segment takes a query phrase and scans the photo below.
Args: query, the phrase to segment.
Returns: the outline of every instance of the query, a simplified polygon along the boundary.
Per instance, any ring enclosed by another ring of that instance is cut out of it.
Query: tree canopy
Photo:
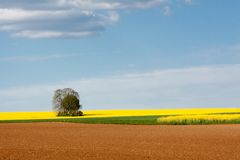
[[[79,96],[78,92],[70,88],[66,88],[64,89],[59,89],[54,92],[53,101],[53,109],[58,112],[58,115],[61,116],[78,116],[82,115],[82,112],[78,110],[81,108],[79,97]]]

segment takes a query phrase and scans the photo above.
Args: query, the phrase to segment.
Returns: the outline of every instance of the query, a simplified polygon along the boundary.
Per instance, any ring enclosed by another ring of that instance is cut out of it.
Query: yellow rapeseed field
[[[232,113],[234,114],[216,114],[194,115],[182,115],[172,116],[162,117],[158,118],[158,122],[162,124],[174,124],[172,123],[179,124],[187,123],[191,124],[195,123],[199,123],[199,121],[217,122],[217,121],[221,122],[222,121],[229,121],[240,120],[240,114],[236,114]]]
[[[232,108],[228,109],[219,108],[217,109],[168,109],[148,110],[83,110],[84,116],[81,116],[81,118],[102,117],[108,117],[129,116],[138,116],[165,115],[178,115],[180,116],[174,116],[174,118],[178,118],[180,119],[182,118],[180,115],[185,115],[183,116],[189,115],[189,117],[196,117],[200,115],[206,114],[227,113],[235,113],[235,116],[237,116],[236,113],[240,113],[240,109],[236,108]],[[57,117],[55,112],[0,112],[0,120],[18,120],[39,119],[50,119],[69,118],[77,118],[75,117]],[[173,117],[170,116],[169,119],[173,118]],[[219,116],[215,117],[219,119]],[[223,115],[226,116],[228,115]]]

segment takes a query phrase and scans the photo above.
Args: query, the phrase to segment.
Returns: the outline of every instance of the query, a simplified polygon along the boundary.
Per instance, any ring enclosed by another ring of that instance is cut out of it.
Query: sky
[[[240,1],[236,0],[229,1],[225,0],[113,0],[44,0],[40,1],[32,0],[0,0],[0,111],[52,111],[52,96],[56,89],[71,88],[79,92],[81,104],[85,110],[99,109],[133,109],[190,108],[231,108],[240,107],[240,17],[239,13]]]

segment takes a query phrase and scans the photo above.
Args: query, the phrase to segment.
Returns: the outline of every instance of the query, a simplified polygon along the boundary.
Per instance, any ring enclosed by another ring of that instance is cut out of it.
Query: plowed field
[[[149,159],[153,160],[157,159],[170,160],[240,160],[240,125],[211,125],[177,126],[151,125],[105,125],[97,124],[91,125],[87,124],[65,123],[11,123],[9,124],[0,124],[0,160],[57,160],[89,160],[93,159],[110,160],[141,160]]]

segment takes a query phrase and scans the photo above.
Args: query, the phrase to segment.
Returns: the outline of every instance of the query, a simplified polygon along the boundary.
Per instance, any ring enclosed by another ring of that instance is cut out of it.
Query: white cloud
[[[130,8],[148,8],[161,6],[164,4],[168,3],[168,0],[137,0],[133,1],[129,0],[115,0],[113,1],[103,0],[64,0],[60,0],[57,2],[59,6],[69,6],[83,9],[94,10],[112,10]]]
[[[50,38],[67,37],[85,37],[89,36],[94,35],[94,32],[89,32],[85,31],[81,32],[65,32],[49,31],[20,31],[22,32],[12,34],[13,37],[24,37],[33,39],[42,38]]]
[[[120,109],[125,108],[129,109],[148,108],[177,108],[200,107],[240,107],[239,95],[240,85],[240,78],[239,74],[240,70],[240,64],[234,65],[227,65],[207,66],[191,68],[160,70],[144,73],[133,73],[104,77],[83,79],[74,81],[62,82],[56,84],[13,87],[10,88],[0,89],[0,99],[1,103],[0,110],[51,110],[51,99],[54,89],[69,87],[76,89],[80,94],[84,109]]]
[[[171,15],[171,9],[169,0],[117,0],[112,1],[104,0],[46,0],[42,1],[28,0],[0,0],[0,31],[7,32],[14,37],[39,38],[49,38],[72,37],[74,38],[79,37],[83,37],[97,35],[103,31],[108,26],[118,22],[119,20],[119,10],[140,9],[146,9],[156,7],[161,8],[165,15]]]
[[[83,37],[90,36],[98,34],[103,30],[105,26],[118,22],[118,14],[115,12],[108,12],[101,14],[95,15],[92,11],[68,10],[61,11],[49,10],[50,11],[40,10],[36,11],[19,9],[4,9],[0,11],[4,14],[0,14],[0,30],[9,32],[11,36],[17,37],[36,38],[47,38],[70,37]]]
[[[39,10],[30,10],[18,9],[12,8],[14,9],[0,9],[0,21],[5,21],[9,22],[14,21],[21,21],[36,18],[41,18],[48,19],[50,17],[54,18],[63,16],[67,16],[68,12],[64,11],[57,11]]]

